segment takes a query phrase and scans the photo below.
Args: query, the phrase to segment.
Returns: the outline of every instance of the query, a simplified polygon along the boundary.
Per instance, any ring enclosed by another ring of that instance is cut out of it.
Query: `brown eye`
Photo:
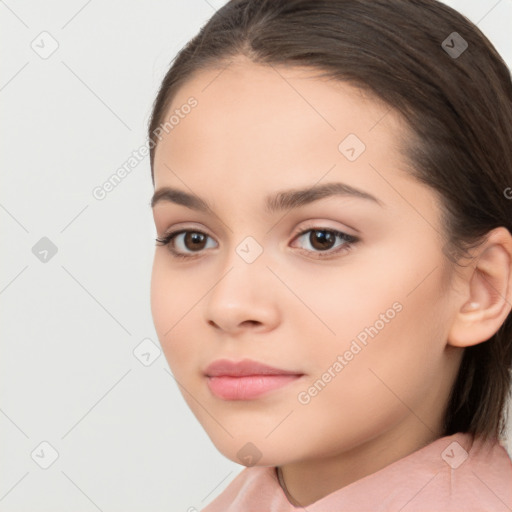
[[[319,257],[325,257],[338,254],[339,253],[350,249],[355,243],[360,240],[356,237],[340,231],[320,227],[318,228],[311,228],[300,233],[296,238],[300,241],[302,240],[306,242],[306,248],[303,252],[316,254]],[[336,240],[341,240],[341,243],[336,244]]]
[[[332,247],[336,240],[336,236],[332,232],[325,230],[311,230],[308,240],[312,247],[319,250],[328,250]]]
[[[185,232],[185,236],[183,239],[183,243],[186,248],[194,251],[203,249],[206,243],[208,236],[200,232],[187,231],[189,232]]]
[[[210,236],[200,231],[188,230],[181,230],[179,231],[172,232],[161,238],[157,238],[156,240],[159,245],[168,245],[170,251],[174,256],[186,258],[189,257],[195,253],[200,253],[203,249],[207,248],[207,243],[208,239],[214,240]]]

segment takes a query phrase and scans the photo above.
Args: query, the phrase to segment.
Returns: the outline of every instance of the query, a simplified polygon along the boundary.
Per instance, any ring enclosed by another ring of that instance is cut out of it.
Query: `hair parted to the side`
[[[196,73],[206,69],[219,69],[241,56],[263,65],[300,66],[318,71],[318,76],[348,82],[387,104],[405,120],[410,132],[401,149],[413,176],[436,191],[440,198],[444,222],[445,255],[450,262],[457,263],[469,248],[477,246],[490,230],[503,225],[512,233],[512,200],[504,194],[512,185],[512,79],[506,64],[483,33],[463,15],[436,0],[231,0],[216,12],[193,39],[178,53],[164,79],[154,103],[148,129],[152,178],[154,182],[155,131],[164,120],[177,90]],[[461,366],[446,409],[444,436],[464,431],[487,437],[503,437],[506,424],[506,406],[511,386],[512,344],[512,313],[497,332],[485,342],[465,348]],[[459,57],[450,56],[441,45],[452,32],[457,32],[469,45]]]

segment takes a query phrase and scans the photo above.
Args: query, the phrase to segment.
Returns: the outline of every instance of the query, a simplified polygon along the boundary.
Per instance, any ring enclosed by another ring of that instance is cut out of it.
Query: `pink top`
[[[329,494],[304,508],[295,506],[290,503],[279,485],[275,466],[254,466],[243,469],[220,495],[200,512],[288,512],[302,510],[309,512],[428,512],[464,512],[477,511],[510,512],[512,508],[512,461],[503,444],[498,440],[488,440],[485,444],[478,437],[471,446],[472,435],[460,432],[453,435],[442,437],[381,469]]]

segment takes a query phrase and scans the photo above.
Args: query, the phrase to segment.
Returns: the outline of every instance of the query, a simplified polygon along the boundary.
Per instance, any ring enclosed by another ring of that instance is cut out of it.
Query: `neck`
[[[442,436],[441,431],[435,432],[425,429],[420,433],[411,434],[411,430],[393,431],[351,449],[320,460],[305,460],[280,466],[276,470],[279,483],[288,500],[292,505],[305,507],[335,491],[379,470],[396,461],[418,450]]]

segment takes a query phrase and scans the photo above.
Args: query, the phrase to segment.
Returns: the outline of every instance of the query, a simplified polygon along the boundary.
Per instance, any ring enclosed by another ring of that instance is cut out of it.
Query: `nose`
[[[249,264],[241,260],[238,262],[230,258],[230,265],[225,271],[204,299],[204,313],[207,323],[217,330],[221,330],[231,334],[236,334],[248,330],[264,332],[274,329],[280,320],[280,314],[276,292],[276,280],[263,261],[254,262]]]

